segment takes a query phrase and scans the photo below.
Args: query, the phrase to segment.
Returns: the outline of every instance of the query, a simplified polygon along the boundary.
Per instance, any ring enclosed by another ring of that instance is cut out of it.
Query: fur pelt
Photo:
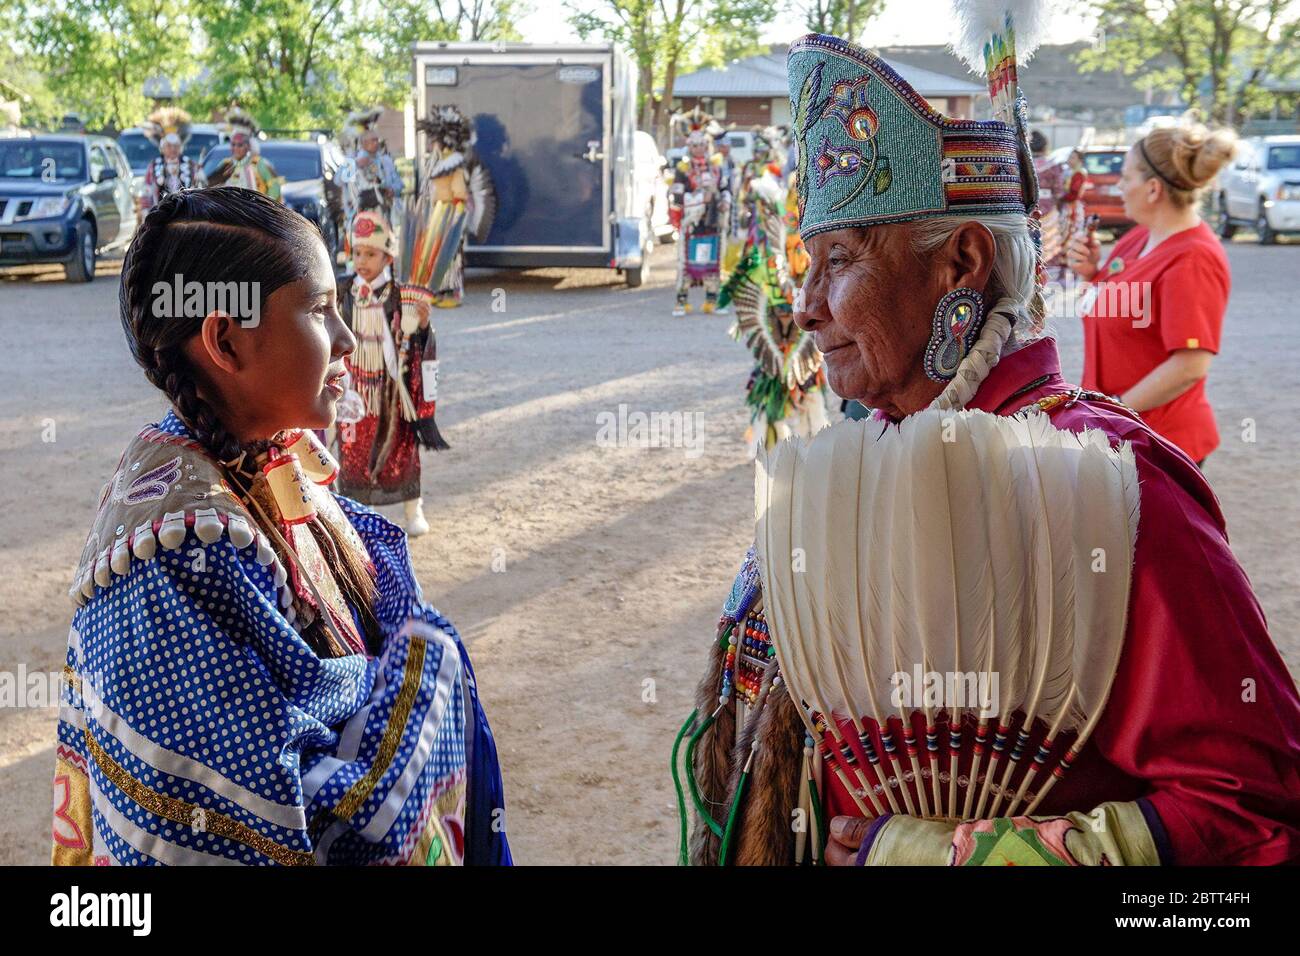
[[[695,748],[694,770],[701,797],[717,822],[725,824],[732,797],[756,734],[759,742],[738,823],[733,861],[737,865],[792,865],[795,839],[792,812],[798,799],[803,752],[803,728],[794,703],[781,685],[774,693],[769,686],[776,669],[766,678],[762,710],[750,722],[740,741],[735,740],[735,703],[726,706]],[[717,708],[723,657],[720,639],[725,626],[719,626],[709,657],[707,669],[697,688],[696,705],[703,720]],[[690,861],[694,866],[717,865],[721,841],[696,814],[690,841]]]

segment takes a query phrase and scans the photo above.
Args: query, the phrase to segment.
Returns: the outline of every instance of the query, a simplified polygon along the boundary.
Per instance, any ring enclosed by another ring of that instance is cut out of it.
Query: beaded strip
[[[411,635],[406,664],[400,689],[372,765],[365,775],[350,788],[334,810],[334,815],[341,821],[348,821],[361,807],[371,794],[381,777],[389,771],[420,687],[420,678],[423,671],[426,652],[426,641],[422,638]]]
[[[764,613],[759,611],[747,616],[738,648],[739,652],[733,659],[734,684],[738,693],[751,705],[757,702],[766,670],[776,654]]]

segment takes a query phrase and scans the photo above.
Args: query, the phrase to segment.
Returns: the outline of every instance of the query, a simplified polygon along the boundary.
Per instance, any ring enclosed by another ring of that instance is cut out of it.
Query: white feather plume
[[[958,25],[958,34],[952,45],[954,53],[979,75],[986,74],[985,49],[994,35],[1005,36],[1006,20],[1010,15],[1014,31],[1014,52],[1019,63],[1026,63],[1045,38],[1051,20],[1051,11],[1046,0],[952,0],[953,13]]]

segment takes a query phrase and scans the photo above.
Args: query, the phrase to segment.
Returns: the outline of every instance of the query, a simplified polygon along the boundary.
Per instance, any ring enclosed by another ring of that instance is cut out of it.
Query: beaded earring
[[[984,321],[984,300],[980,291],[962,286],[950,292],[939,301],[933,316],[932,333],[925,351],[924,366],[927,376],[937,382],[947,382],[952,380],[962,359],[968,354],[978,335]]]

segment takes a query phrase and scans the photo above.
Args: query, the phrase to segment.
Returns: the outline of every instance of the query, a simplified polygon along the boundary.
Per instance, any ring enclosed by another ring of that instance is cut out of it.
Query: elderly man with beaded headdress
[[[718,297],[721,280],[721,268],[730,224],[731,188],[730,168],[724,157],[713,149],[714,136],[721,133],[721,127],[697,106],[693,111],[674,118],[674,122],[686,132],[687,155],[677,163],[669,195],[670,222],[678,229],[676,298],[673,316],[683,316],[690,311],[689,289],[701,285],[705,289],[704,313],[718,311]]]
[[[791,45],[788,62],[794,136],[798,137],[800,226],[812,262],[795,315],[823,352],[830,386],[876,410],[872,419],[834,424],[810,440],[790,439],[758,463],[755,542],[724,606],[694,712],[679,732],[673,762],[683,819],[681,859],[700,863],[1007,865],[1276,864],[1300,858],[1300,700],[1245,575],[1232,555],[1216,499],[1195,464],[1115,399],[1065,384],[1053,340],[1046,335],[1033,221],[1036,187],[1016,72],[1044,12],[1037,3],[960,1],[963,58],[988,75],[994,121],[959,120],[939,115],[881,58],[834,36],[809,35]],[[687,800],[696,819],[688,842]]]
[[[160,155],[150,162],[146,169],[141,204],[143,210],[149,210],[168,194],[189,188],[202,188],[207,185],[201,166],[193,160],[183,155],[183,150],[190,137],[191,119],[188,113],[176,107],[164,107],[152,113],[143,127],[146,137],[158,146]]]

